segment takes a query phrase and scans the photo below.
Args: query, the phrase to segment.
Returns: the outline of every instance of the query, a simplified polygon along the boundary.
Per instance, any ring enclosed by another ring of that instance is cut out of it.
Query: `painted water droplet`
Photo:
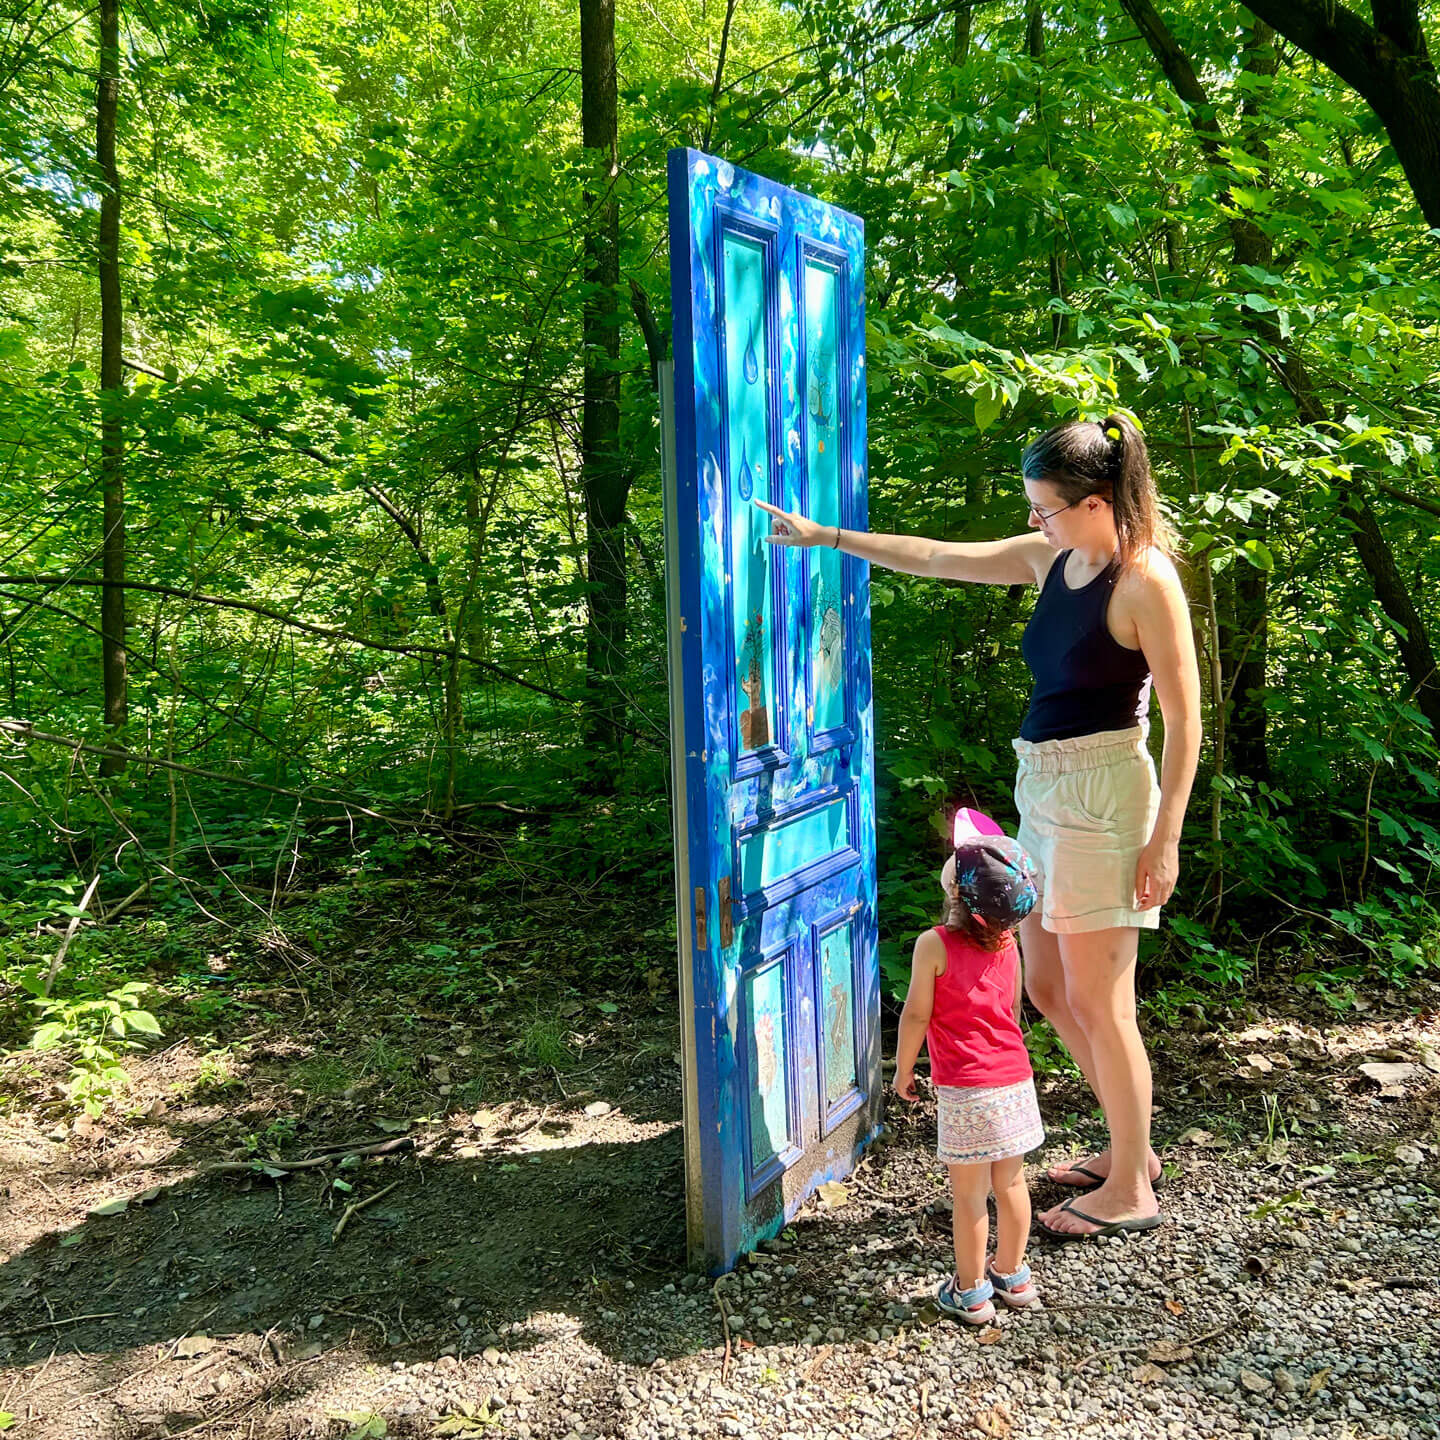
[[[748,502],[753,496],[753,477],[754,473],[748,455],[748,447],[742,449],[742,458],[739,473],[737,479],[739,495],[742,500]]]
[[[755,332],[752,326],[743,359],[743,374],[747,383],[753,384],[757,381],[759,374],[758,359],[755,348]]]

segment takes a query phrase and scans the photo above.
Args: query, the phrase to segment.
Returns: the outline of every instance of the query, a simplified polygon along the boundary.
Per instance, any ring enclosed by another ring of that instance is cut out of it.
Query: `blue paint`
[[[769,520],[749,502],[755,496],[855,529],[866,525],[863,228],[855,217],[698,152],[677,150],[669,158],[676,465],[670,509],[680,522],[673,563],[683,626],[681,669],[689,885],[707,896],[706,945],[691,924],[694,1070],[703,1259],[717,1272],[786,1222],[817,1184],[847,1173],[880,1123],[879,986],[876,956],[873,743],[867,566],[834,550],[791,551],[764,544]],[[731,886],[734,938],[722,943],[720,882]]]

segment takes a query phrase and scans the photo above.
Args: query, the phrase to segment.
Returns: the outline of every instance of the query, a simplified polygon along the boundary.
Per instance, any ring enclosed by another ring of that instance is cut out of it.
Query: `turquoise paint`
[[[849,804],[844,800],[839,800],[809,814],[762,832],[745,837],[740,843],[740,867],[744,896],[749,897],[786,879],[815,860],[850,848]]]
[[[857,1072],[854,1018],[854,991],[855,969],[851,926],[848,922],[824,935],[821,940],[821,981],[823,1012],[823,1041],[827,1107],[833,1107],[857,1088]]]
[[[749,972],[746,978],[746,1013],[748,1034],[750,1103],[750,1159],[752,1171],[762,1171],[771,1161],[791,1147],[788,1094],[789,1052],[786,1021],[786,959],[784,955],[763,968]]]
[[[804,261],[803,302],[806,404],[805,417],[808,515],[823,527],[843,526],[842,499],[839,379],[840,317],[838,292],[842,278],[833,264],[809,254]],[[837,549],[819,548],[810,554],[809,730],[812,736],[844,726],[846,710],[844,687],[843,556]]]
[[[674,369],[674,463],[666,477],[667,555],[677,696],[671,706],[677,791],[683,789],[680,909],[684,928],[687,1160],[694,1254],[717,1271],[785,1223],[816,1185],[846,1173],[878,1129],[881,1113],[868,569],[834,551],[774,549],[762,541],[769,522],[752,505],[758,497],[857,529],[866,528],[864,230],[856,217],[697,151],[674,151],[669,158]],[[846,1076],[844,1016],[835,995],[848,993],[852,1059]],[[703,934],[695,922],[697,892],[709,914]]]
[[[728,318],[723,328],[725,357],[724,409],[729,455],[733,632],[737,645],[735,664],[737,694],[743,696],[737,722],[741,754],[772,746],[776,735],[774,697],[777,686],[774,646],[774,606],[770,572],[771,549],[762,539],[769,525],[764,513],[747,503],[756,492],[769,498],[770,421],[765,366],[760,362],[769,352],[768,316],[765,298],[766,245],[748,235],[725,229],[722,244],[724,258],[722,303]]]

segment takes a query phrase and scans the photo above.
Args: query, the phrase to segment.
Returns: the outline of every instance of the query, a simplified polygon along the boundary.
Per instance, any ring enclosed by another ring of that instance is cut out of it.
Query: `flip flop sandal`
[[[1061,1210],[1097,1227],[1095,1231],[1077,1232],[1057,1230],[1037,1219],[1036,1226],[1040,1233],[1052,1240],[1062,1243],[1097,1239],[1118,1235],[1146,1232],[1160,1227],[1164,1222],[1164,1216],[1160,1214],[1108,1222],[1076,1209],[1073,1199],[1060,1206]]]
[[[1045,1178],[1053,1184],[1082,1193],[1088,1193],[1103,1184],[1108,1177],[1102,1176],[1082,1164],[1070,1164],[1065,1169],[1072,1174],[1077,1173],[1088,1177],[1087,1183],[1077,1185],[1065,1180],[1058,1180],[1047,1172]],[[1151,1180],[1152,1190],[1157,1192],[1164,1188],[1164,1176],[1162,1167],[1161,1175]]]

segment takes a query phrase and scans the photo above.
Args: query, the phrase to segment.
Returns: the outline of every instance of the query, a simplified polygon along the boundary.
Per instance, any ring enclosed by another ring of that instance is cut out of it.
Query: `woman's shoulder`
[[[1183,595],[1183,587],[1178,568],[1172,555],[1158,546],[1151,546],[1136,556],[1134,560],[1121,571],[1116,587],[1116,593],[1132,600],[1160,599],[1178,592]]]

